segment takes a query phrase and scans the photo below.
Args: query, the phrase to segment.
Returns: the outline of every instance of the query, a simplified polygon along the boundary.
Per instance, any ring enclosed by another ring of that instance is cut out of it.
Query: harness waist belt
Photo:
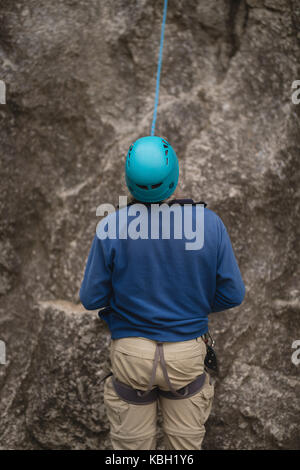
[[[157,400],[159,395],[169,399],[181,399],[188,398],[192,396],[202,389],[205,382],[206,377],[206,373],[204,373],[184,387],[178,390],[176,395],[171,391],[161,390],[158,386],[149,391],[145,392],[138,389],[135,389],[117,380],[113,375],[112,380],[114,388],[118,396],[123,400],[129,403],[139,405],[143,405],[150,404]]]
[[[184,387],[178,390],[176,395],[171,391],[166,391],[159,389],[159,394],[166,398],[171,399],[181,399],[190,397],[194,395],[199,391],[201,390],[204,385],[206,377],[206,373],[203,373],[203,374],[199,376],[193,381]],[[182,395],[183,396],[178,396],[178,395]]]
[[[112,375],[112,380],[114,388],[118,396],[123,400],[129,403],[133,404],[137,404],[144,405],[152,403],[157,400],[158,394],[158,389],[157,387],[145,393],[141,390],[135,389],[119,381]]]

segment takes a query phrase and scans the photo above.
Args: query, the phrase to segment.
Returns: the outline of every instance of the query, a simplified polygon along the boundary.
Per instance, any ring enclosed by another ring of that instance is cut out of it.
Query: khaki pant
[[[200,450],[205,432],[204,424],[209,416],[211,410],[214,392],[214,388],[208,375],[203,388],[196,394],[188,398],[176,400],[159,396],[159,403],[162,415],[166,449],[185,450]],[[110,432],[113,450],[156,450],[156,434],[157,402],[145,405],[138,405],[130,404],[120,399],[114,389],[110,376],[105,382],[104,389],[104,400],[110,425]],[[136,389],[146,390],[150,379],[156,346],[156,342],[145,338],[133,337],[112,340],[110,354],[113,373],[118,380]],[[164,343],[164,355],[170,380],[175,389],[182,388],[204,372],[204,360],[206,352],[206,347],[202,338],[182,342]],[[160,364],[158,362],[155,385],[164,390],[168,390]]]

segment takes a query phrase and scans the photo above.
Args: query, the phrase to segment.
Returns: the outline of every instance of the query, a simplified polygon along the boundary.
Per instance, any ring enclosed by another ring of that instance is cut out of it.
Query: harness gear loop
[[[206,345],[206,355],[204,363],[205,367],[205,370],[211,374],[218,374],[219,371],[218,366],[218,362],[216,354],[214,350],[215,341],[214,340],[210,334],[209,330],[205,335],[203,339]],[[209,344],[209,340],[210,342],[212,344]]]

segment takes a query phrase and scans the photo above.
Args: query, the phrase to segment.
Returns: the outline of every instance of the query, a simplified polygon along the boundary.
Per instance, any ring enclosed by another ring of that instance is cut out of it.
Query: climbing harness
[[[188,398],[199,392],[203,387],[206,381],[209,380],[209,375],[206,370],[203,374],[196,377],[192,382],[181,388],[176,390],[170,381],[164,356],[163,346],[163,342],[157,342],[150,380],[146,390],[135,389],[121,382],[114,376],[112,372],[105,371],[100,379],[100,383],[110,376],[112,376],[112,383],[115,391],[119,398],[128,403],[139,405],[144,405],[152,403],[157,400],[159,395],[165,398],[175,400]],[[155,380],[158,362],[160,362],[164,377],[169,389],[170,390],[163,390],[158,387],[153,387]],[[206,335],[202,335],[202,340],[206,343]]]
[[[160,395],[168,399],[183,399],[188,398],[194,395],[201,390],[206,380],[207,373],[203,373],[203,374],[197,377],[194,381],[190,383],[186,386],[178,390],[176,395],[171,391],[166,391],[162,390],[157,387],[146,393],[140,390],[131,387],[119,381],[113,376],[112,380],[114,388],[117,394],[122,400],[132,404],[140,405],[144,405],[152,403],[157,400],[158,396]]]
[[[157,341],[151,377],[146,391],[135,389],[119,381],[112,374],[112,382],[116,393],[121,399],[129,403],[139,405],[143,405],[152,403],[157,399],[159,395],[169,399],[183,399],[191,397],[201,390],[205,383],[207,375],[205,372],[181,389],[176,390],[171,383],[168,374],[163,351],[163,343]],[[153,388],[157,367],[159,360],[160,362],[165,380],[169,388],[167,391],[162,390],[158,387]]]

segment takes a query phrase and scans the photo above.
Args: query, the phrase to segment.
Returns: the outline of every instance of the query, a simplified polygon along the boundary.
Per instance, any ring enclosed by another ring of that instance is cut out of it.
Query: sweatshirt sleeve
[[[112,264],[109,260],[109,254],[105,252],[107,247],[102,240],[98,238],[96,234],[92,243],[87,262],[79,296],[82,303],[87,310],[93,310],[104,307],[109,305],[109,301],[112,293],[112,286],[111,282],[112,272]]]
[[[221,226],[220,241],[217,258],[217,266],[216,289],[214,300],[212,307],[212,312],[217,312],[235,307],[241,304],[245,295],[245,287],[241,275],[233,250],[229,236],[223,222],[219,219]]]

